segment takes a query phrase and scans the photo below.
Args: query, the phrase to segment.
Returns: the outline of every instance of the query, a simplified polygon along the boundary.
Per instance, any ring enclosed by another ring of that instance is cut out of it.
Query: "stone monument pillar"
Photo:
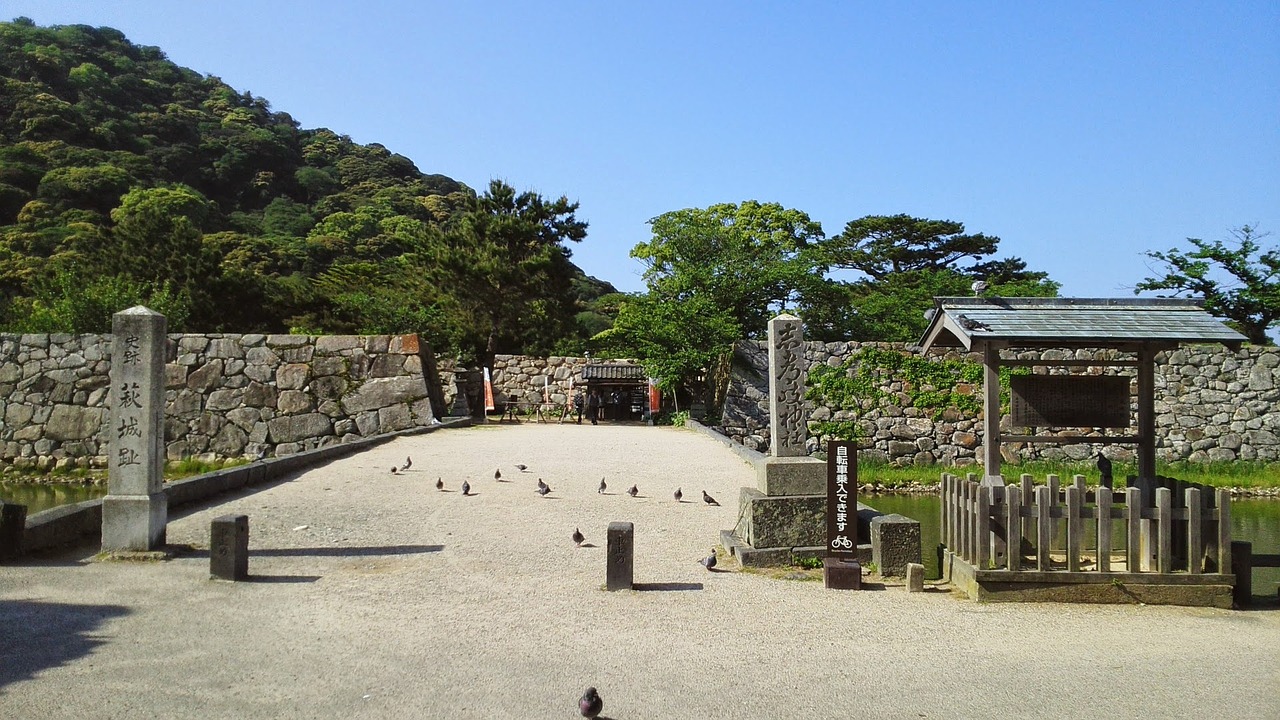
[[[824,494],[826,489],[826,466],[822,461],[808,457],[805,444],[807,435],[807,414],[805,404],[806,373],[803,327],[800,317],[783,313],[768,323],[768,344],[770,391],[770,438],[769,457],[757,469],[758,490],[768,496]]]
[[[107,552],[140,552],[153,550],[164,544],[167,519],[167,498],[163,489],[163,465],[165,454],[163,428],[166,345],[166,318],[140,305],[113,315],[112,359],[110,373],[109,488],[102,506],[102,551]]]

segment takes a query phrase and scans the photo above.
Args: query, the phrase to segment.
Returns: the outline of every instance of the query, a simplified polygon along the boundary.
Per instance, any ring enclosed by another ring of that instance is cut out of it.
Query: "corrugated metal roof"
[[[648,379],[643,366],[627,364],[590,364],[584,367],[582,377],[584,381],[599,380],[644,381]]]
[[[1229,345],[1237,345],[1247,339],[1204,311],[1199,301],[1188,299],[1144,298],[1122,299],[1072,298],[961,298],[935,298],[935,311],[920,343],[926,351],[931,346],[972,348],[974,344],[986,341],[1101,347],[1144,342],[1177,343],[1220,342]]]

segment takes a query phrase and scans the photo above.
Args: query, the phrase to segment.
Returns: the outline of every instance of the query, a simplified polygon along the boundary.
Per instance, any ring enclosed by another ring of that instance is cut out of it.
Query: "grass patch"
[[[164,476],[166,481],[178,480],[227,468],[248,464],[249,460],[242,458],[238,458],[221,461],[213,461],[201,460],[193,457],[166,463],[164,470]]]
[[[1280,465],[1249,461],[1228,462],[1203,464],[1183,462],[1157,463],[1157,474],[1213,487],[1266,488],[1280,487]],[[858,467],[858,482],[877,484],[889,488],[906,486],[912,483],[933,484],[938,482],[944,471],[963,477],[969,472],[982,476],[983,470],[979,465],[949,468],[941,466],[898,466],[880,463],[860,463]],[[1007,482],[1015,481],[1023,474],[1030,474],[1040,483],[1047,475],[1056,474],[1065,482],[1070,482],[1075,475],[1084,475],[1090,485],[1097,484],[1100,474],[1093,462],[1071,463],[1044,461],[1016,464],[1003,464],[1000,471]],[[1126,477],[1137,473],[1136,464],[1115,462],[1113,468],[1116,488],[1124,487]]]

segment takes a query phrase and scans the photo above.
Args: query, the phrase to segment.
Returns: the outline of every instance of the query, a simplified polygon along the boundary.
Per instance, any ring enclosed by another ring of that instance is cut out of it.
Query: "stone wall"
[[[1280,461],[1280,349],[1248,346],[1234,352],[1220,345],[1196,345],[1157,355],[1155,376],[1157,452],[1159,460],[1200,462],[1242,460]],[[882,402],[859,418],[861,458],[904,464],[967,465],[977,463],[983,441],[981,416],[964,417],[952,412],[937,421],[918,409]],[[719,431],[750,448],[765,451],[769,446],[767,346],[762,342],[745,341],[738,344]],[[1004,445],[1003,452],[1007,460],[1084,460],[1097,455],[1104,446],[1084,443],[1068,445]],[[807,342],[805,357],[810,369],[821,363],[838,367],[865,344]],[[1023,359],[1107,359],[1117,357],[1116,351],[1075,351],[1052,350],[1017,353]],[[810,399],[806,407],[810,421],[849,419],[846,411],[817,405]],[[1132,461],[1133,446],[1107,445],[1105,454],[1114,460]],[[874,343],[876,347],[918,354],[920,348],[903,344]],[[882,388],[890,394],[905,397],[907,389],[899,381]],[[809,437],[807,449],[811,454],[819,449],[817,438]],[[967,359],[981,363],[981,357],[972,354]],[[1115,368],[1106,368],[1106,374],[1121,372]]]
[[[433,384],[452,398],[453,384],[428,379],[417,336],[316,336],[245,334],[170,334],[166,370],[165,449],[170,460],[192,457],[215,459],[283,456],[311,449],[438,422],[429,397]],[[109,425],[110,335],[22,335],[0,334],[0,464],[47,471],[56,467],[106,468]]]
[[[499,404],[514,395],[520,403],[534,404],[541,403],[544,387],[550,388],[551,402],[565,405],[570,399],[570,387],[585,389],[582,378],[583,370],[588,364],[608,363],[613,364],[635,364],[633,360],[606,360],[554,356],[546,358],[518,355],[496,355],[493,362],[492,377],[495,399]]]

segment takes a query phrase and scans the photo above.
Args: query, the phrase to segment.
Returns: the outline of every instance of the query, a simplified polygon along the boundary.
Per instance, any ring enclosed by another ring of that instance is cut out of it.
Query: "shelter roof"
[[[925,352],[932,347],[973,349],[975,345],[996,342],[1010,346],[1115,347],[1149,343],[1168,345],[1183,343],[1222,343],[1234,348],[1246,340],[1245,336],[1231,329],[1204,310],[1199,300],[1175,298],[1015,298],[937,297],[928,326],[920,343]]]
[[[647,380],[647,375],[642,365],[624,364],[589,364],[584,367],[582,377],[584,381],[637,381],[642,382]]]

